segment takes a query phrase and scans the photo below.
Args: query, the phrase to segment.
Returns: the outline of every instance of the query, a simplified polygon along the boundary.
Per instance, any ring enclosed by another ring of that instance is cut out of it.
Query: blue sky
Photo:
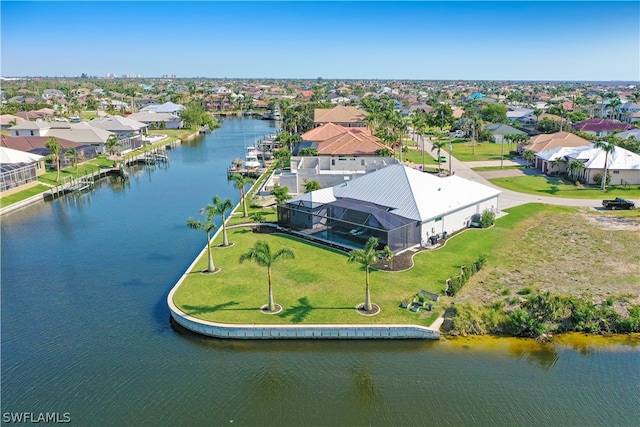
[[[444,79],[520,80],[640,80],[640,2],[526,2],[520,1],[428,2],[246,2],[174,2],[168,1],[144,2],[12,2],[3,0],[0,4],[1,59],[0,76],[77,76],[83,73],[96,76],[134,74],[151,77],[174,73],[179,77],[246,78]]]

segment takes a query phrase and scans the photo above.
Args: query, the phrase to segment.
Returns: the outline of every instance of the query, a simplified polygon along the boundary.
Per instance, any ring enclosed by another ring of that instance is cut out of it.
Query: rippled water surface
[[[604,343],[574,335],[552,344],[512,339],[476,339],[433,342],[297,341],[261,342],[227,341],[204,338],[170,326],[166,295],[204,245],[204,236],[185,227],[187,217],[194,216],[216,194],[237,202],[240,195],[226,179],[226,167],[260,136],[274,131],[270,122],[235,118],[224,122],[222,129],[170,151],[169,168],[139,168],[125,186],[114,180],[104,180],[94,192],[39,204],[2,217],[2,412],[69,412],[73,424],[86,425],[605,425],[640,425],[640,348],[638,337],[624,337]]]

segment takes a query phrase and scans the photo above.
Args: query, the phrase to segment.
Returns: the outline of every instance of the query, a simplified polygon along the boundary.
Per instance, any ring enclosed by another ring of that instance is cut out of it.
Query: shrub
[[[531,287],[525,287],[516,292],[518,293],[516,294],[523,295],[527,295],[531,294],[533,290],[532,289]]]
[[[475,262],[469,263],[466,265],[461,267],[461,274],[452,278],[448,279],[448,287],[446,291],[447,295],[452,296],[456,294],[460,289],[468,280],[471,276],[481,269],[486,263],[486,257],[484,254],[480,254]]]
[[[482,212],[480,220],[480,226],[483,228],[487,228],[493,225],[495,221],[495,214],[492,210],[488,209],[486,209]]]
[[[602,173],[598,172],[600,173],[595,174],[593,178],[594,182],[598,185],[601,185],[602,177]],[[609,185],[611,178],[611,176],[608,172],[607,174],[606,181],[606,185]]]

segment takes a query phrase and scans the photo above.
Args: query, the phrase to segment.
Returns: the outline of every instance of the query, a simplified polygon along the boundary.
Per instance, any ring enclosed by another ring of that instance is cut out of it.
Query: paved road
[[[499,198],[500,210],[528,203],[541,203],[553,205],[601,208],[601,200],[597,199],[580,199],[548,197],[516,192],[494,185],[479,173],[472,170],[471,167],[490,166],[500,166],[500,160],[494,161],[470,162],[462,162],[451,156],[451,170],[456,175],[498,189],[502,192]],[[436,156],[436,151],[431,151],[432,146],[430,139],[425,139],[425,148],[435,160]],[[503,165],[517,165],[522,164],[520,158],[513,161],[509,160],[505,160]],[[418,149],[422,148],[420,140],[418,143]],[[448,163],[444,166],[448,169]],[[517,173],[523,173],[519,171],[514,171]]]

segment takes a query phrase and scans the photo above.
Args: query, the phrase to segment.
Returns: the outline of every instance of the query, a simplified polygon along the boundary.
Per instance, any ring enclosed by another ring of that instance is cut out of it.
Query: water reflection
[[[350,371],[352,382],[352,386],[351,390],[358,401],[369,406],[376,405],[383,398],[382,393],[377,388],[373,382],[370,361],[366,360],[362,363],[351,367],[349,371]]]
[[[509,342],[509,347],[508,352],[518,359],[525,359],[529,364],[540,368],[545,372],[547,372],[558,362],[559,356],[555,345],[551,343],[545,343],[529,339],[530,340],[515,340],[511,339]]]

